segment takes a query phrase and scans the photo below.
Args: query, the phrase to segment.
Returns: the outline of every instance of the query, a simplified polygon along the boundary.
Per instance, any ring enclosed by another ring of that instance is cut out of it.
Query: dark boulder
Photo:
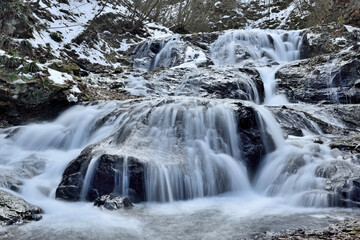
[[[91,151],[91,145],[90,147],[85,148],[78,157],[69,163],[63,174],[63,178],[56,191],[56,198],[60,198],[65,200],[74,201],[80,200],[81,194],[82,184],[84,180],[89,164],[92,158]]]
[[[134,202],[140,202],[145,200],[145,191],[144,176],[145,166],[138,160],[136,158],[104,154],[96,159],[95,168],[92,175],[88,189],[83,191],[84,180],[87,173],[89,164],[93,160],[94,156],[92,152],[92,148],[88,147],[74,160],[68,165],[63,175],[63,178],[56,191],[56,197],[62,199],[72,201],[81,200],[82,197],[86,200],[92,201],[99,197],[112,193],[123,195],[122,188],[116,184],[119,180],[121,182],[123,178],[123,172],[125,165],[127,168],[127,173],[129,185],[127,194],[130,200]],[[82,192],[85,196],[81,196]]]
[[[134,206],[133,205],[129,199],[125,197],[110,195],[104,195],[95,199],[94,206],[101,207],[103,207],[108,210],[128,209],[130,209]]]
[[[0,226],[6,226],[16,224],[21,224],[26,223],[32,221],[37,221],[42,218],[39,214],[41,213],[41,209],[28,203],[22,199],[0,190]]]
[[[261,118],[257,112],[251,107],[238,104],[239,107],[236,112],[237,123],[240,140],[239,144],[242,151],[242,157],[243,157],[249,172],[251,178],[254,176],[263,157],[267,152],[274,151],[275,147],[271,137],[262,129],[263,123]]]
[[[138,159],[131,157],[118,156],[114,155],[109,155],[105,154],[100,157],[98,161],[98,165],[96,170],[94,174],[92,183],[90,187],[89,195],[87,196],[88,200],[93,200],[93,197],[91,195],[91,191],[97,193],[97,196],[100,196],[114,192],[119,192],[120,194],[124,194],[121,189],[115,189],[116,185],[115,182],[119,179],[123,179],[123,170],[126,165],[128,173],[129,188],[128,197],[134,202],[140,202],[145,200],[145,192],[144,173],[145,169],[144,165],[140,163]]]

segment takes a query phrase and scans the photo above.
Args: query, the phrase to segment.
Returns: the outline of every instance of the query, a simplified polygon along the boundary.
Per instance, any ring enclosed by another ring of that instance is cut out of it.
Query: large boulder
[[[42,218],[39,214],[41,213],[41,209],[28,203],[22,199],[0,190],[0,226],[6,226],[16,224],[21,224],[26,223],[32,221],[37,221]]]
[[[145,201],[144,173],[145,167],[140,161],[132,157],[128,157],[104,154],[100,156],[93,155],[92,148],[88,147],[74,160],[70,162],[63,174],[63,178],[56,191],[56,197],[62,199],[71,201],[84,200],[92,201],[99,197],[108,194],[128,194],[129,199],[134,202]],[[123,178],[124,167],[127,167],[127,177],[129,182],[128,193],[122,193],[122,186],[118,186],[116,183]],[[89,188],[83,190],[86,174],[91,174],[89,183],[86,187]],[[93,171],[88,169],[91,161],[96,161]]]
[[[224,145],[233,147],[230,154],[242,161],[248,166],[253,177],[265,153],[273,150],[273,147],[267,148],[263,142],[271,142],[271,137],[263,132],[261,119],[252,105],[245,102],[228,100],[230,109],[226,116],[209,114],[213,110],[222,112],[222,108],[213,107],[221,101],[191,99],[190,101],[168,98],[161,100],[155,100],[151,107],[141,111],[148,112],[140,117],[136,115],[136,122],[126,124],[115,131],[107,138],[96,144],[87,148],[74,160],[69,164],[63,174],[63,178],[56,191],[56,198],[72,201],[85,200],[93,200],[104,195],[112,194],[116,196],[127,196],[132,202],[153,201],[186,200],[198,196],[219,194],[228,191],[233,186],[225,165],[220,164],[211,167],[214,175],[219,175],[216,179],[212,191],[201,193],[188,184],[188,178],[193,176],[194,172],[191,163],[193,159],[188,159],[193,149],[198,152],[200,161],[206,161],[203,166],[199,166],[202,180],[198,183],[206,190],[209,177],[207,167],[208,159],[201,154],[201,146],[186,145],[193,141],[202,142],[206,134],[206,130],[200,127],[200,133],[193,135],[188,130],[197,125],[197,118],[205,117],[207,123],[214,127],[219,140],[222,145],[218,147],[212,145],[218,152],[230,150]],[[176,131],[170,133],[170,139],[166,129],[161,129],[169,119],[176,119]],[[153,129],[165,130],[159,136],[159,140],[155,142],[151,135]],[[228,131],[227,124],[236,123],[237,129],[230,129],[239,133],[239,138],[232,137],[236,134]],[[187,114],[188,109],[198,105],[199,110],[195,115],[195,119]],[[173,109],[171,117],[162,115],[162,111],[168,107]],[[129,157],[111,153],[115,151],[123,153]],[[137,112],[136,102],[133,102],[132,108]],[[149,101],[144,101],[139,105],[143,106]],[[173,137],[177,139],[175,143],[171,144]],[[169,193],[168,188],[172,188],[173,193]],[[136,149],[133,153],[128,149]],[[165,146],[169,140],[169,147]],[[132,153],[136,157],[130,157]],[[129,119],[133,118],[130,113]]]

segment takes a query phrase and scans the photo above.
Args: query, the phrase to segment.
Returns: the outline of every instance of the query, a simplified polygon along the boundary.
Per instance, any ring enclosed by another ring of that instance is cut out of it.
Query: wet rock
[[[56,197],[62,199],[72,201],[76,201],[82,198],[81,194],[84,192],[84,199],[91,201],[95,200],[98,197],[115,192],[122,194],[121,186],[116,186],[117,179],[122,179],[124,167],[124,160],[128,170],[129,182],[129,189],[128,196],[131,201],[136,202],[144,201],[145,199],[144,172],[145,168],[143,164],[139,162],[136,158],[104,154],[99,157],[93,155],[91,147],[88,147],[74,160],[69,164],[63,174],[63,178],[56,191]],[[94,157],[96,157],[95,169],[90,179],[88,190],[83,190],[84,180],[88,170],[88,166]]]
[[[41,209],[28,203],[22,199],[14,196],[6,192],[0,190],[0,226],[6,226],[16,224],[21,224],[26,223],[32,221],[37,221],[42,218],[39,214],[41,213]]]
[[[151,70],[162,66],[167,68],[177,66],[184,63],[185,56],[185,44],[177,37],[172,37],[164,40],[160,40],[146,41],[136,46],[131,52],[133,67],[142,69]]]
[[[350,52],[344,54],[336,55],[332,57],[327,56],[315,58],[309,60],[305,60],[288,65],[280,69],[276,74],[276,78],[278,86],[278,92],[285,94],[291,102],[295,103],[296,102],[317,103],[321,102],[328,103],[341,103],[345,104],[354,103],[360,103],[360,89],[356,87],[356,83],[360,77],[360,73],[356,70],[360,68],[359,54]]]
[[[325,189],[329,191],[329,206],[352,207],[360,207],[360,167],[345,161],[336,160],[328,161],[321,164],[317,167],[315,172],[317,177],[321,177],[327,179]]]
[[[360,155],[360,133],[355,133],[348,136],[345,136],[332,139],[334,140],[328,145],[332,148],[335,148],[345,151],[353,153],[355,155]]]
[[[173,96],[181,95],[184,96],[193,96],[224,99],[224,98],[235,99],[250,100],[262,102],[264,98],[264,88],[259,73],[255,70],[251,68],[223,67],[212,67],[210,68],[183,68],[161,69],[156,69],[150,72],[141,74],[139,77],[128,76],[124,75],[125,80],[125,84],[128,88],[130,93],[133,92],[142,95],[150,94],[162,96],[164,95]],[[132,87],[132,82],[137,79],[142,80],[145,86],[139,91],[135,88]]]
[[[90,189],[88,197],[89,200],[93,200],[91,196],[90,197],[91,192],[96,192],[98,196],[101,196],[113,192],[120,191],[115,187],[121,188],[121,186],[115,186],[116,178],[122,179],[124,169],[125,165],[127,166],[129,179],[129,191],[128,198],[134,202],[140,202],[145,200],[145,192],[144,173],[145,169],[144,165],[140,163],[138,159],[131,157],[118,156],[110,155],[103,155],[99,158],[97,167],[94,174],[92,184],[90,184]]]
[[[0,75],[0,110],[2,113],[0,116],[0,120],[4,120],[10,125],[20,124],[34,119],[41,120],[54,118],[58,113],[71,105],[67,99],[66,91],[69,87],[60,86],[53,84],[46,84],[40,79],[36,79],[26,82],[21,80],[12,82],[7,80],[3,80]]]
[[[130,209],[134,206],[133,205],[129,199],[125,197],[110,195],[103,195],[103,196],[96,198],[94,202],[94,206],[101,207],[103,207],[108,210],[128,209]]]
[[[89,164],[92,158],[92,152],[91,145],[83,150],[79,156],[71,162],[69,164],[65,170],[63,174],[62,180],[57,189],[56,190],[56,198],[58,198],[71,201],[75,201],[80,200],[81,194],[82,184],[84,180]]]
[[[265,154],[274,150],[275,149],[274,144],[270,136],[261,129],[261,120],[258,114],[250,107],[243,106],[239,103],[239,107],[236,112],[236,115],[238,127],[238,131],[241,141],[240,143],[244,159],[245,162],[250,174],[250,177],[253,177],[258,168],[258,167],[261,162],[261,160]]]
[[[341,50],[357,45],[357,40],[360,33],[357,31],[348,31],[346,27],[342,24],[333,23],[328,25],[320,25],[310,28],[305,34],[303,39],[303,43],[301,49],[301,58],[309,58],[325,54],[336,53]]]

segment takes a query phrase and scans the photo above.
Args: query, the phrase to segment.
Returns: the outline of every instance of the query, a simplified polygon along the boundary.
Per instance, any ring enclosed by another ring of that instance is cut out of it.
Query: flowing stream
[[[11,227],[0,230],[0,236],[17,239],[21,236],[25,239],[55,239],[59,238],[78,239],[126,239],[130,238],[141,239],[228,239],[246,237],[268,230],[316,226],[320,227],[352,215],[351,211],[327,208],[329,195],[324,189],[324,180],[315,176],[315,170],[319,163],[333,158],[330,149],[324,145],[317,145],[305,137],[301,139],[284,139],[282,131],[272,113],[263,105],[259,105],[259,97],[245,101],[230,99],[216,99],[191,96],[191,89],[182,89],[173,97],[140,91],[146,98],[119,102],[99,102],[76,106],[64,112],[55,121],[32,124],[0,130],[0,168],[10,180],[2,182],[4,190],[19,182],[17,194],[29,202],[39,206],[44,210],[43,220],[18,227]],[[286,97],[276,94],[275,72],[283,65],[300,59],[301,31],[238,30],[225,32],[210,47],[210,54],[215,68],[249,66],[257,69],[263,82],[265,95],[264,105],[288,104]],[[136,205],[132,210],[113,213],[102,211],[86,201],[71,203],[55,199],[55,193],[67,165],[80,154],[83,148],[95,143],[93,154],[82,185],[81,199],[86,200],[100,154],[125,155],[123,169],[118,169],[113,193],[130,196],[129,156],[138,159],[145,165],[145,201]],[[239,133],[246,130],[239,123],[239,105],[252,109],[256,114],[259,130],[265,149],[255,172],[250,175],[243,140]],[[182,47],[179,35],[168,41],[161,41],[151,61],[143,65],[149,70],[162,65],[170,68],[175,61],[173,51]],[[138,56],[144,55],[150,48],[151,42],[140,48]],[[129,91],[137,92],[127,86]]]

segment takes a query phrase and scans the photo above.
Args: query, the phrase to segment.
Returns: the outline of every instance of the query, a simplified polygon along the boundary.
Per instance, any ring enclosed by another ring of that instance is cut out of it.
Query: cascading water
[[[216,195],[228,191],[248,190],[250,186],[242,156],[241,141],[237,134],[237,125],[233,108],[230,103],[222,103],[212,100],[174,98],[166,100],[146,101],[139,104],[132,103],[132,110],[128,113],[119,111],[115,116],[122,119],[113,122],[123,122],[108,137],[108,144],[103,143],[100,148],[106,148],[107,153],[129,156],[139,159],[146,164],[145,175],[145,193],[147,201],[158,201],[162,202],[195,198]],[[119,169],[121,177],[117,176],[114,191],[126,196],[131,183],[126,164],[124,162],[123,169]],[[86,199],[92,179],[97,167],[98,156],[93,156],[85,176],[80,199]],[[133,126],[130,132],[126,130],[129,126]],[[120,107],[125,107],[119,103]]]
[[[42,207],[48,216],[43,220],[50,224],[57,219],[67,219],[60,211],[70,213],[74,206],[84,219],[99,219],[115,229],[120,223],[127,227],[125,219],[105,218],[85,203],[75,205],[67,204],[55,199],[56,191],[67,165],[79,155],[83,149],[91,149],[86,169],[80,177],[78,199],[85,200],[94,192],[94,181],[100,162],[106,154],[121,167],[110,167],[114,173],[112,187],[108,193],[132,197],[142,191],[138,199],[149,202],[172,202],[177,214],[190,213],[210,209],[212,219],[221,210],[227,216],[238,219],[238,215],[249,217],[254,213],[263,216],[263,210],[281,206],[281,215],[294,210],[287,205],[319,207],[329,206],[329,194],[325,189],[324,180],[314,175],[318,165],[333,157],[329,148],[314,144],[312,140],[284,139],[283,134],[275,118],[265,106],[257,105],[261,102],[259,91],[250,78],[246,79],[249,96],[245,98],[248,102],[226,99],[212,99],[190,97],[198,72],[194,71],[188,78],[183,78],[181,84],[174,88],[176,97],[170,97],[159,89],[153,92],[143,86],[146,80],[141,77],[141,87],[134,94],[144,95],[150,98],[115,102],[102,102],[74,107],[63,113],[54,121],[0,130],[0,168],[18,174],[25,169],[18,169],[19,162],[27,170],[38,164],[45,165],[43,171],[32,173],[22,180],[10,174],[8,180],[1,183],[4,188],[20,189],[20,194],[24,199]],[[224,69],[228,66],[257,68],[263,82],[266,105],[287,104],[286,98],[276,94],[275,73],[282,65],[300,59],[301,32],[253,30],[228,31],[211,44],[210,55],[215,65],[211,69]],[[138,48],[136,55],[139,59],[151,55],[149,59],[135,63],[140,67],[149,70],[159,66],[172,67],[178,59],[177,50],[183,47],[178,35],[170,40],[151,41]],[[166,205],[155,205],[164,221],[158,225],[166,225],[170,218],[163,217],[174,209]],[[154,221],[151,213],[136,212],[135,216],[146,219],[148,225]],[[302,130],[316,134],[323,134],[313,121],[309,120],[311,127]],[[243,141],[255,138],[260,147],[249,146]],[[253,165],[257,172],[249,174],[248,161],[260,162]],[[134,171],[143,179],[134,181]],[[145,235],[150,236],[154,234],[139,232],[140,238]],[[218,219],[221,223],[229,221],[227,217]],[[187,222],[187,217],[180,216],[180,222]],[[138,228],[141,224],[136,220],[131,222]],[[225,200],[229,207],[219,207]],[[249,117],[254,109],[256,117]],[[179,200],[196,199],[184,202]],[[133,90],[129,84],[126,89]],[[240,137],[240,130],[245,138]],[[256,131],[252,136],[250,131]]]
[[[139,68],[143,68],[150,71],[157,67],[163,66],[168,67],[174,66],[177,61],[179,61],[180,56],[177,55],[177,51],[180,46],[181,48],[180,39],[179,41],[180,36],[174,35],[170,39],[154,40],[148,41],[138,47],[134,51],[134,58],[143,60],[135,61],[135,66]],[[148,61],[141,59],[146,58],[149,57],[152,60]]]
[[[256,67],[260,74],[264,84],[265,94],[265,104],[286,104],[287,102],[286,98],[275,94],[275,74],[281,65],[300,59],[300,49],[302,38],[299,31],[288,32],[284,31],[245,30],[238,30],[236,31],[230,31],[219,37],[217,41],[212,44],[211,49],[211,54],[213,62],[217,65],[240,65],[244,66],[248,65]]]

